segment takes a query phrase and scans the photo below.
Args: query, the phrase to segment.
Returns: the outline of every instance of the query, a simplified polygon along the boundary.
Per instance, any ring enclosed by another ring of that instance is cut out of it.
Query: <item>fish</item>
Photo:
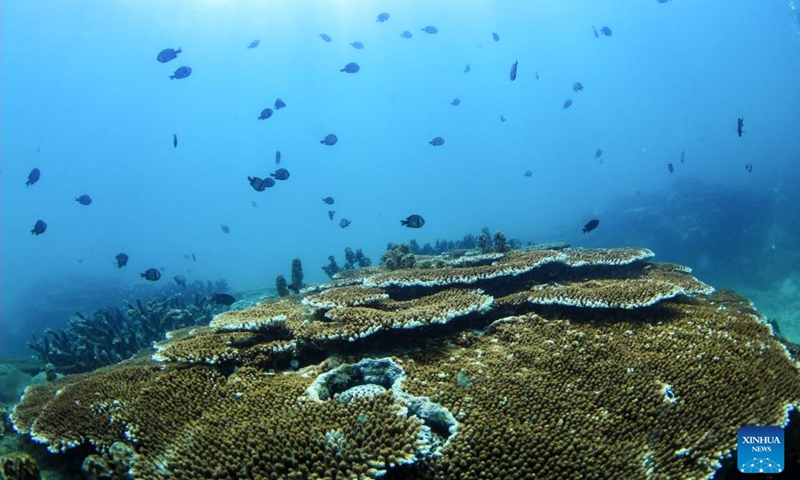
[[[532,171],[528,170],[523,174],[526,177],[532,177],[533,174]]]
[[[356,63],[355,62],[351,62],[344,66],[344,68],[340,69],[340,72],[352,73],[356,73],[360,70],[360,66]]]
[[[597,149],[595,153],[595,158],[600,158],[603,154],[603,150],[601,149]]]
[[[258,47],[259,43],[260,45],[260,40],[258,39],[254,39],[256,40],[251,41],[249,45],[247,47],[248,49],[252,49]]]
[[[328,213],[329,219],[332,220],[334,219],[335,211],[336,210],[329,210]]]
[[[401,33],[401,37],[408,39],[412,38],[413,36],[411,32],[407,30],[406,30]]]
[[[683,164],[684,162],[684,156],[685,152],[683,151],[682,150],[680,157],[680,163]]]
[[[667,166],[668,170],[670,173],[674,173],[674,167],[672,163],[668,163]]]
[[[177,134],[173,134],[173,146],[175,149],[178,145],[178,141]]]
[[[280,150],[277,150],[275,154],[275,163],[276,165],[280,164],[281,160],[281,154]]]
[[[333,205],[335,202],[334,198],[329,196],[322,199],[323,202],[329,205]]]
[[[171,48],[167,48],[162,50],[157,56],[157,61],[161,63],[165,63],[177,58],[177,54],[182,53],[181,47],[176,50]]]
[[[140,274],[141,277],[146,279],[147,280],[152,281],[156,281],[160,279],[161,278],[161,274],[158,269],[154,268],[150,268],[145,271],[145,272]]]
[[[91,197],[87,194],[83,194],[76,198],[75,200],[82,205],[86,206],[91,205],[92,201]]]
[[[268,177],[263,179],[263,184],[264,188],[269,188],[274,187],[276,183],[274,179],[270,177]]]
[[[438,29],[436,27],[432,26],[427,26],[421,29],[421,30],[429,34],[436,34],[438,33]]]
[[[290,175],[289,171],[283,168],[279,168],[281,169],[278,169],[274,172],[269,175],[277,180],[286,180],[288,179]]]
[[[753,168],[752,163],[747,163],[745,166],[745,168],[748,173],[752,173]]]
[[[500,40],[500,39],[499,35],[495,32],[493,32],[492,35],[493,38],[496,42]]]
[[[331,146],[335,145],[338,141],[338,137],[334,134],[332,133],[327,135],[318,143],[320,143],[327,146]]]
[[[501,113],[500,117],[500,121],[505,123],[506,119]]]
[[[471,68],[469,64],[466,64],[464,68],[463,73],[469,73],[471,70]]]
[[[176,284],[182,287],[186,287],[186,278],[182,275],[177,275],[173,277],[173,279]]]
[[[266,108],[262,110],[260,114],[257,118],[257,120],[264,120],[270,118],[273,114],[273,110],[270,108]]]
[[[191,253],[191,257],[193,261],[196,261],[196,257],[194,253]]]
[[[342,218],[339,223],[340,228],[347,228],[351,223],[350,221],[344,218]]]
[[[350,44],[353,48],[358,49],[363,49],[364,47],[363,43],[359,41],[355,41]]]
[[[451,105],[456,106],[460,105],[461,102],[459,98],[454,98],[451,103]]]
[[[211,293],[211,299],[214,303],[227,306],[232,305],[236,301],[234,297],[228,294],[222,293]]]
[[[220,225],[221,229],[225,234],[229,234],[230,232],[230,228],[226,225]]]
[[[256,201],[251,201],[250,204],[255,208],[259,207],[258,206],[258,205]]]
[[[601,33],[606,36],[610,36],[612,35],[612,31],[609,27],[605,26],[603,26],[600,30]]]
[[[576,82],[573,86],[573,90],[576,92],[582,91],[584,87],[583,86],[580,82]]]
[[[445,140],[441,137],[436,137],[430,141],[429,144],[435,146],[440,146],[444,144],[445,142]]]
[[[568,99],[564,101],[563,106],[562,108],[565,109],[569,108],[572,104],[573,103],[571,99]]]
[[[47,224],[42,220],[37,220],[32,230],[31,231],[32,234],[37,235],[37,236],[42,234],[46,231],[47,227]]]
[[[376,22],[380,22],[382,23],[388,20],[390,16],[390,14],[385,12],[381,12],[377,17]]]
[[[742,137],[744,132],[743,128],[744,122],[743,118],[738,118],[737,121],[737,133],[739,137]]]
[[[593,25],[592,27],[595,38],[599,38],[599,35],[595,27]]]
[[[283,99],[277,98],[274,103],[274,106],[276,110],[279,110],[285,107],[286,107],[286,103],[282,100]]]
[[[187,77],[191,75],[192,71],[191,67],[186,66],[182,66],[175,70],[174,74],[169,77],[171,79],[182,79]]]
[[[584,225],[583,230],[582,228],[583,233],[587,233],[590,232],[596,228],[599,224],[599,220],[597,219],[592,219]]]
[[[120,253],[115,256],[116,263],[118,268],[122,268],[122,267],[126,266],[129,258],[127,254],[123,253]]]
[[[515,61],[511,68],[510,72],[509,77],[511,81],[515,81],[517,76],[518,62],[516,59]]]
[[[332,38],[328,35],[324,33],[320,33],[319,36],[326,42],[330,43],[332,40]]]
[[[538,80],[539,80],[539,77],[538,70],[535,70],[535,79]]]
[[[30,173],[29,172],[27,183],[26,181],[26,186],[30,186],[38,182],[39,181],[41,172],[38,168],[33,168]]]
[[[417,214],[413,214],[409,216],[404,220],[401,220],[401,225],[410,228],[420,228],[424,226],[425,222],[424,218]]]
[[[264,179],[260,177],[252,177],[248,176],[247,178],[252,188],[258,192],[263,192],[267,188],[264,184]]]

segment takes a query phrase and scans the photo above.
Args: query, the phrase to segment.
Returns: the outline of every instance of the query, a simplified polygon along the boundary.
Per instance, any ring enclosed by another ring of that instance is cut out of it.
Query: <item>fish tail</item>
[[[176,53],[182,53],[182,47],[178,47],[180,48],[176,50]]]

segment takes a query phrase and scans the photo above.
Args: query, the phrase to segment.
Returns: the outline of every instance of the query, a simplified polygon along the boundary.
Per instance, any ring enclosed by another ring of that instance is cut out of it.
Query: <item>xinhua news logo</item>
[[[757,426],[746,426],[740,428],[738,432],[738,443],[737,460],[738,468],[741,473],[753,473],[757,474],[772,473],[781,473],[784,468],[784,431],[781,427]]]

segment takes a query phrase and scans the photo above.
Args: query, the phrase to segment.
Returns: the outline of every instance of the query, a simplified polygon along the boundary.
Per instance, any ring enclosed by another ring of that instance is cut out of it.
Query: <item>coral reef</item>
[[[7,480],[39,480],[41,477],[39,467],[33,458],[26,454],[11,454],[0,456],[0,479]]]
[[[786,425],[789,410],[800,405],[800,370],[782,343],[748,301],[730,292],[716,292],[678,265],[654,263],[647,248],[616,249],[535,249],[425,260],[430,268],[365,270],[362,276],[340,279],[305,290],[304,294],[265,302],[246,310],[221,313],[206,327],[185,328],[170,335],[151,359],[140,357],[90,373],[69,376],[29,388],[11,416],[15,428],[60,453],[84,444],[105,459],[113,448],[127,447],[130,472],[137,478],[429,478],[698,478],[711,476],[735,447],[739,425]],[[766,376],[781,381],[752,383]]]
[[[400,244],[390,244],[384,253],[381,258],[383,266],[390,270],[414,268],[415,264],[415,255],[411,251],[411,245],[404,243]]]
[[[284,297],[290,295],[289,287],[284,276],[280,273],[276,278],[276,292],[279,297]]]
[[[323,271],[331,278],[341,271],[349,271],[358,268],[364,268],[372,266],[372,261],[364,255],[361,249],[356,249],[355,251],[350,247],[345,247],[345,262],[341,270],[333,255],[328,257],[329,262],[327,266],[322,267]]]
[[[291,268],[291,278],[292,282],[288,286],[289,289],[293,291],[298,292],[304,287],[303,278],[304,278],[301,260],[298,258],[292,259]]]

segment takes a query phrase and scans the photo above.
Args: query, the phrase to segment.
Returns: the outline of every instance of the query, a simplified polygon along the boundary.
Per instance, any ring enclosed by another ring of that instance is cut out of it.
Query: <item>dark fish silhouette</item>
[[[182,287],[186,287],[186,278],[182,275],[177,275],[173,277],[173,279],[176,284]]]
[[[356,73],[360,70],[360,66],[356,63],[352,62],[347,64],[344,68],[340,69],[340,72],[352,73]]]
[[[323,202],[329,205],[333,205],[335,202],[334,198],[329,196],[322,199]]]
[[[36,235],[40,235],[45,232],[47,228],[47,224],[42,220],[37,220],[32,230],[31,231],[32,234]]]
[[[429,144],[435,146],[440,146],[444,144],[445,142],[445,140],[441,137],[436,137],[430,141]]]
[[[192,253],[191,256],[192,260],[195,261],[196,261],[196,257],[194,253]]]
[[[222,293],[211,293],[211,299],[214,303],[227,306],[232,305],[236,301],[234,297],[228,294]]]
[[[471,70],[471,68],[469,64],[467,64],[464,68],[463,73],[469,73]]]
[[[539,80],[539,77],[538,70],[535,70],[535,79],[538,80]]]
[[[421,30],[429,34],[434,34],[438,33],[438,29],[436,27],[432,26],[427,26],[421,29]]]
[[[376,22],[381,22],[381,23],[386,21],[389,19],[390,15],[389,13],[383,12],[377,16]]]
[[[571,99],[568,99],[564,101],[563,106],[562,108],[565,109],[569,108],[572,104],[573,103]]]
[[[744,132],[743,128],[744,122],[743,118],[738,118],[737,121],[737,133],[739,137],[742,137]]]
[[[269,177],[263,179],[263,184],[264,188],[270,188],[275,186],[276,182],[273,178]]]
[[[129,258],[127,254],[123,253],[120,253],[115,256],[116,263],[118,268],[122,268],[122,267],[126,266]]]
[[[501,113],[500,117],[500,121],[505,123],[506,119]]]
[[[684,162],[684,156],[685,152],[683,151],[682,150],[680,157],[680,163],[683,164]]]
[[[86,206],[91,205],[92,201],[91,197],[89,195],[83,194],[76,198],[75,200],[82,205]]]
[[[247,178],[252,188],[258,192],[262,192],[268,187],[264,183],[264,179],[260,177],[252,177],[248,176]]]
[[[353,48],[358,49],[363,49],[364,47],[363,43],[359,41],[355,41],[350,44]]]
[[[335,145],[338,141],[338,137],[334,134],[333,133],[326,135],[323,140],[319,142],[324,145],[331,146]]]
[[[599,38],[599,35],[595,27],[593,25],[592,27],[595,38]]]
[[[523,174],[526,177],[532,177],[533,174],[532,171],[528,170]]]
[[[175,149],[178,145],[178,141],[177,134],[173,134],[173,146]]]
[[[584,87],[583,86],[580,82],[576,82],[573,86],[573,90],[576,92],[582,91]]]
[[[460,105],[461,102],[459,98],[454,98],[451,103],[451,105],[456,106]]]
[[[274,105],[275,109],[278,110],[282,109],[282,108],[286,107],[286,103],[281,99],[279,98],[275,100]]]
[[[152,281],[156,281],[160,279],[161,278],[161,274],[158,269],[154,268],[150,268],[145,271],[145,272],[140,274],[141,277],[146,279],[147,280]]]
[[[602,156],[603,154],[603,150],[601,149],[597,149],[595,153],[595,158],[598,158]]]
[[[344,218],[342,218],[339,223],[339,226],[342,228],[347,228],[351,223],[350,221]]]
[[[257,208],[258,205],[256,201],[250,201],[251,205],[255,208]]]
[[[40,178],[40,170],[37,168],[33,168],[30,173],[29,172],[27,183],[26,181],[26,186],[30,186],[38,182]]]
[[[406,30],[407,31],[403,31],[401,34],[402,37],[408,39],[412,38],[413,35],[412,34],[410,31]]]
[[[330,43],[332,40],[332,38],[326,34],[324,33],[322,33],[318,35],[326,42]]]
[[[332,220],[334,219],[335,211],[336,210],[329,210],[328,213],[329,219]]]
[[[610,36],[612,35],[612,31],[609,27],[605,26],[603,26],[600,30],[601,33],[606,36]]]
[[[674,167],[672,163],[668,163],[667,165],[669,173],[674,173]]]
[[[511,81],[515,81],[517,76],[518,62],[516,59],[515,61],[511,68],[510,72],[509,77]]]
[[[748,173],[752,173],[753,168],[752,163],[747,163],[745,166],[745,168]]]
[[[281,160],[281,154],[280,150],[277,150],[275,154],[275,161],[276,165],[280,164]]]
[[[500,40],[500,39],[499,35],[495,32],[493,32],[492,35],[493,38],[496,42]]]
[[[273,110],[270,108],[266,108],[262,110],[260,114],[257,118],[257,120],[264,120],[270,118],[273,114]]]
[[[168,48],[163,50],[159,53],[157,57],[157,61],[161,63],[165,63],[170,61],[176,58],[178,54],[182,52],[181,48],[176,50],[174,49]]]
[[[587,233],[590,232],[596,228],[599,224],[599,220],[597,219],[593,219],[588,222],[588,224],[587,222],[583,228],[583,233]]]
[[[290,175],[289,171],[283,168],[279,168],[281,169],[278,169],[274,172],[269,175],[277,180],[286,180],[288,179]]]
[[[220,225],[221,229],[225,234],[229,234],[230,232],[230,228],[226,225]]]
[[[425,222],[424,218],[417,214],[413,214],[409,216],[404,220],[401,220],[401,225],[410,228],[420,228],[424,226]]]
[[[187,77],[191,75],[192,71],[191,67],[186,66],[182,66],[175,70],[174,74],[169,77],[171,79],[182,79]]]
[[[256,39],[252,41],[251,41],[247,48],[250,49],[256,48],[260,43],[260,40]]]

